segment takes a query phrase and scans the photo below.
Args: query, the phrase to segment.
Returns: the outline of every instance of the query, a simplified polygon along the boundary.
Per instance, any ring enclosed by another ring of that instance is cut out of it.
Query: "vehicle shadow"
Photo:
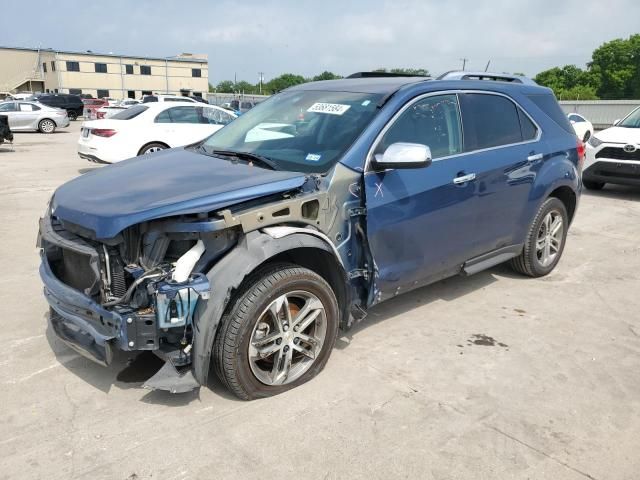
[[[46,338],[56,358],[64,368],[101,392],[109,394],[113,386],[120,390],[137,389],[142,389],[143,384],[157,372],[163,366],[164,362],[151,352],[123,352],[115,349],[112,363],[107,367],[98,364],[78,354],[56,337],[49,322],[49,313],[45,312],[44,318],[47,323]],[[200,401],[200,389],[196,389],[191,392],[176,394],[165,391],[149,391],[139,400],[144,403],[176,407],[185,406],[196,400]],[[228,400],[241,401],[230,393],[220,382],[214,372],[211,372],[208,384],[200,388],[208,388],[221,397]]]
[[[355,325],[348,331],[338,336],[334,347],[338,349],[346,349],[356,337],[369,327],[410,311],[418,307],[424,306],[439,300],[443,300],[447,302],[453,302],[461,297],[485,287],[497,281],[498,276],[519,279],[527,278],[512,271],[508,266],[503,264],[469,277],[459,276],[452,277],[417,289],[398,296],[373,307],[369,311],[367,317]]]
[[[636,201],[640,201],[640,187],[637,187],[624,185],[606,184],[602,190],[591,190],[583,189],[582,194],[587,196],[608,198],[629,200]]]
[[[69,356],[75,352],[58,339],[48,324],[46,336],[52,350],[63,367],[97,389],[108,394],[113,386],[121,390],[141,389],[143,384],[162,367],[163,361],[150,352],[131,353],[114,350],[113,362],[107,368],[79,355]],[[354,339],[369,327],[438,300],[453,302],[461,297],[494,283],[499,277],[526,278],[511,271],[507,265],[501,265],[469,277],[452,277],[398,296],[372,308],[366,318],[336,340],[335,348],[346,349]],[[176,407],[185,406],[196,400],[200,400],[199,389],[187,393],[175,394],[164,391],[150,391],[141,398],[140,402]],[[240,401],[224,387],[213,371],[210,371],[209,380],[205,388],[211,389],[214,393],[227,400]],[[44,316],[48,323],[48,311]]]

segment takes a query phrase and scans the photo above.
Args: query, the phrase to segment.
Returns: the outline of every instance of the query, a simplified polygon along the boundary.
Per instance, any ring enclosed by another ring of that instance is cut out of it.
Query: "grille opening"
[[[319,210],[319,200],[313,200],[303,203],[301,209],[301,213],[303,218],[312,220],[316,220],[318,218]]]

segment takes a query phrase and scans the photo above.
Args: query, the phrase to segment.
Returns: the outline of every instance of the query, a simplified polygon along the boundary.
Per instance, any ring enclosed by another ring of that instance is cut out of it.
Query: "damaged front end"
[[[81,228],[47,214],[40,222],[38,245],[41,249],[40,275],[44,284],[44,294],[50,306],[50,323],[56,335],[80,354],[104,366],[111,364],[114,349],[126,351],[152,351],[167,362],[164,368],[144,386],[178,392],[191,390],[199,385],[190,373],[194,313],[199,299],[209,299],[210,287],[207,277],[196,268],[212,262],[236,242],[233,230],[204,234],[162,231],[160,222],[150,222],[128,228],[115,238],[99,242]]]
[[[308,176],[301,187],[247,201],[210,212],[184,214],[144,221],[127,227],[111,238],[96,238],[94,231],[56,216],[56,211],[50,211],[41,219],[38,245],[41,249],[42,262],[40,270],[45,296],[51,308],[51,326],[58,337],[79,353],[103,365],[111,364],[114,350],[131,351],[151,351],[166,362],[163,368],[144,384],[146,388],[167,390],[175,393],[189,391],[206,382],[211,341],[225,305],[248,273],[267,258],[266,239],[274,243],[268,256],[286,254],[282,237],[296,238],[287,248],[301,248],[307,246],[299,237],[312,238],[323,245],[335,260],[344,279],[344,292],[341,297],[342,314],[341,327],[347,328],[351,319],[363,318],[370,291],[372,261],[367,257],[366,238],[363,229],[363,200],[359,193],[361,174],[339,165],[327,176]],[[233,249],[238,259],[228,273],[212,275],[215,268]],[[217,309],[209,324],[200,320],[198,313],[202,304]],[[254,251],[247,238],[259,237]],[[200,366],[194,377],[194,364],[198,361]]]

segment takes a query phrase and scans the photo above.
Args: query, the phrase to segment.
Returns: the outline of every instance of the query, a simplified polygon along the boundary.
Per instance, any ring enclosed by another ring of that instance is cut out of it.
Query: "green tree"
[[[320,74],[313,77],[311,81],[331,80],[343,78],[342,76],[332,73],[334,72],[325,71]]]
[[[211,93],[215,92],[215,88],[210,82],[208,85],[208,89],[209,93]]]
[[[592,60],[589,66],[592,74],[598,81],[597,93],[601,98],[614,99],[628,99],[640,97],[640,34],[635,34],[626,39],[617,39],[604,43],[593,52]]]
[[[216,90],[219,93],[234,93],[234,82],[230,80],[226,80],[222,81],[217,85]]]
[[[240,81],[235,84],[235,92],[248,94],[252,94],[256,92],[256,86],[248,82],[243,80],[244,81]]]
[[[292,86],[300,84],[305,83],[305,78],[299,75],[289,73],[285,73],[269,81],[264,87],[265,92],[277,93],[283,90]]]
[[[422,68],[392,68],[389,73],[395,73],[407,75],[418,76],[429,76],[429,70]]]
[[[574,65],[566,65],[563,67],[557,67],[541,72],[535,77],[535,81],[539,84],[551,88],[554,92],[557,98],[564,100],[589,99],[598,99],[597,90],[598,84],[597,79],[591,71],[586,71]]]

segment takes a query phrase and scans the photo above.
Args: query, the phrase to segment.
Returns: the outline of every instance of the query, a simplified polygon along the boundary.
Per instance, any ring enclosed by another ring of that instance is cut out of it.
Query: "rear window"
[[[124,110],[112,116],[111,119],[120,120],[128,120],[134,118],[142,113],[148,109],[148,106],[141,105],[137,105]]]
[[[143,103],[159,102],[158,101],[158,97],[150,95],[143,97]]]
[[[562,110],[553,94],[535,94],[526,96],[533,102],[558,125],[571,134],[576,134],[566,115]]]

